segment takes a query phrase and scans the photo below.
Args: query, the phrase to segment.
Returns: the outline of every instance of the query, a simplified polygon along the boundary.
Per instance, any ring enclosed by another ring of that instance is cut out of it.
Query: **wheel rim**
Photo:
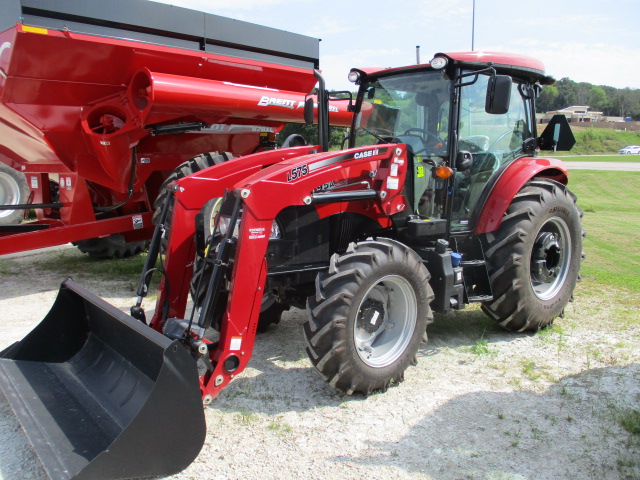
[[[367,365],[374,368],[381,368],[392,364],[403,354],[411,340],[416,325],[417,313],[417,300],[414,290],[409,282],[403,277],[396,275],[390,275],[382,278],[369,288],[359,305],[354,330],[354,338],[357,351],[361,360]]]
[[[571,236],[566,222],[559,217],[551,217],[542,227],[538,233],[535,240],[531,258],[531,282],[535,295],[542,300],[549,300],[556,296],[564,284],[568,274],[571,261]]]
[[[19,204],[20,198],[20,187],[14,178],[7,174],[0,171],[0,205],[14,205]],[[0,219],[11,215],[16,210],[0,210]]]

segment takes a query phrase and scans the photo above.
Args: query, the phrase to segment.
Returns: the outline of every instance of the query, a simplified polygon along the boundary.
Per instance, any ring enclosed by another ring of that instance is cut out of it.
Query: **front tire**
[[[307,299],[307,320],[304,325],[304,332],[307,343],[307,352],[312,363],[326,381],[336,389],[346,394],[361,393],[367,396],[374,391],[385,391],[391,384],[403,381],[405,369],[411,364],[415,365],[418,348],[427,341],[426,326],[434,319],[429,305],[433,298],[433,292],[429,283],[430,276],[418,255],[406,246],[394,240],[380,238],[350,245],[343,255],[334,254],[331,259],[329,270],[318,275],[316,281],[316,295]]]
[[[565,185],[546,179],[534,179],[526,184],[514,198],[506,213],[498,230],[485,236],[485,249],[494,299],[482,305],[483,311],[502,326],[513,331],[536,331],[552,323],[555,318],[562,315],[566,304],[571,300],[577,280],[582,259],[582,239],[584,235],[581,225],[582,212],[576,204],[576,198]]]

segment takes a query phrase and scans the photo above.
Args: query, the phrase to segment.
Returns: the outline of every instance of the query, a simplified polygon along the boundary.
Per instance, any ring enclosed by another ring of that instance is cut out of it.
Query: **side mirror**
[[[473,158],[471,153],[467,151],[459,151],[456,157],[456,161],[455,165],[457,170],[463,172],[471,169],[473,162]]]
[[[560,114],[558,114],[553,116],[541,135],[538,139],[538,145],[542,150],[565,151],[569,151],[576,142],[570,126],[565,116]]]
[[[313,97],[309,97],[305,100],[304,111],[304,119],[306,124],[309,125],[313,124],[314,120],[314,113],[315,103]]]
[[[512,85],[512,77],[505,75],[495,75],[490,78],[488,84],[485,107],[485,111],[490,114],[503,114],[507,113],[509,108]]]

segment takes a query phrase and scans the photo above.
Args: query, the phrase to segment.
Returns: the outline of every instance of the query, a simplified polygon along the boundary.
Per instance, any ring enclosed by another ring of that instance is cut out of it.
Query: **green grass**
[[[37,264],[37,271],[43,271],[55,273],[80,279],[87,275],[98,275],[102,280],[117,281],[127,281],[136,284],[143,269],[147,256],[146,252],[131,257],[120,259],[95,259],[71,248],[39,260]],[[18,260],[0,258],[0,274],[7,275],[19,274],[24,268]],[[156,273],[153,281],[154,289],[160,279],[160,275]],[[161,264],[159,259],[155,266],[160,268]]]
[[[547,156],[556,157],[561,157],[562,160],[570,162],[573,161],[596,162],[621,162],[636,163],[640,162],[640,155],[561,155],[551,154]]]
[[[474,354],[479,355],[490,354],[491,352],[490,348],[488,346],[488,340],[478,340],[474,345],[470,347],[470,352]]]
[[[640,435],[640,410],[633,409],[629,409],[619,414],[618,419],[623,428],[632,434],[636,435]]]
[[[585,128],[581,126],[572,125],[572,129],[577,142],[571,151],[571,155],[602,154],[617,154],[618,150],[626,146],[633,145],[640,145],[640,132],[634,131],[628,131],[605,128],[597,128],[591,127]]]
[[[135,277],[141,274],[146,258],[146,253],[126,258],[109,260],[99,259],[95,259],[87,255],[80,255],[77,251],[64,251],[54,257],[40,261],[38,265],[39,269],[55,272],[61,271],[76,272],[82,272],[92,274],[99,274],[108,279],[119,279],[130,276]]]
[[[584,245],[584,250],[587,256],[581,270],[581,275],[598,283],[626,289],[636,292],[640,291],[640,224],[640,208],[638,204],[640,197],[640,172],[571,171],[569,187],[578,197],[578,204],[584,212],[583,226],[587,233]]]

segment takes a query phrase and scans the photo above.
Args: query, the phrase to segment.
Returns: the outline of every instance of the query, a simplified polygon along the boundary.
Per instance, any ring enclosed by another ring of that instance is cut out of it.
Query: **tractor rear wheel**
[[[0,163],[0,205],[13,205],[26,204],[28,200],[30,191],[25,177],[23,173],[1,162]],[[24,217],[24,210],[0,210],[0,225],[10,225],[19,224]]]
[[[359,243],[352,243],[344,254],[332,256],[329,269],[316,277],[316,294],[307,300],[307,320],[304,325],[308,354],[312,363],[324,378],[336,389],[347,394],[360,393],[368,395],[374,391],[384,391],[393,383],[402,382],[407,366],[415,364],[418,348],[427,341],[426,326],[434,319],[429,305],[434,296],[429,282],[430,275],[420,258],[414,251],[394,240],[380,238]]]
[[[564,185],[548,179],[534,179],[526,184],[514,198],[507,210],[498,230],[483,237],[494,299],[482,305],[483,311],[506,329],[517,331],[536,331],[552,323],[555,318],[563,314],[565,306],[572,298],[582,259],[582,240],[585,234],[581,226],[582,212],[576,204],[576,197]]]

